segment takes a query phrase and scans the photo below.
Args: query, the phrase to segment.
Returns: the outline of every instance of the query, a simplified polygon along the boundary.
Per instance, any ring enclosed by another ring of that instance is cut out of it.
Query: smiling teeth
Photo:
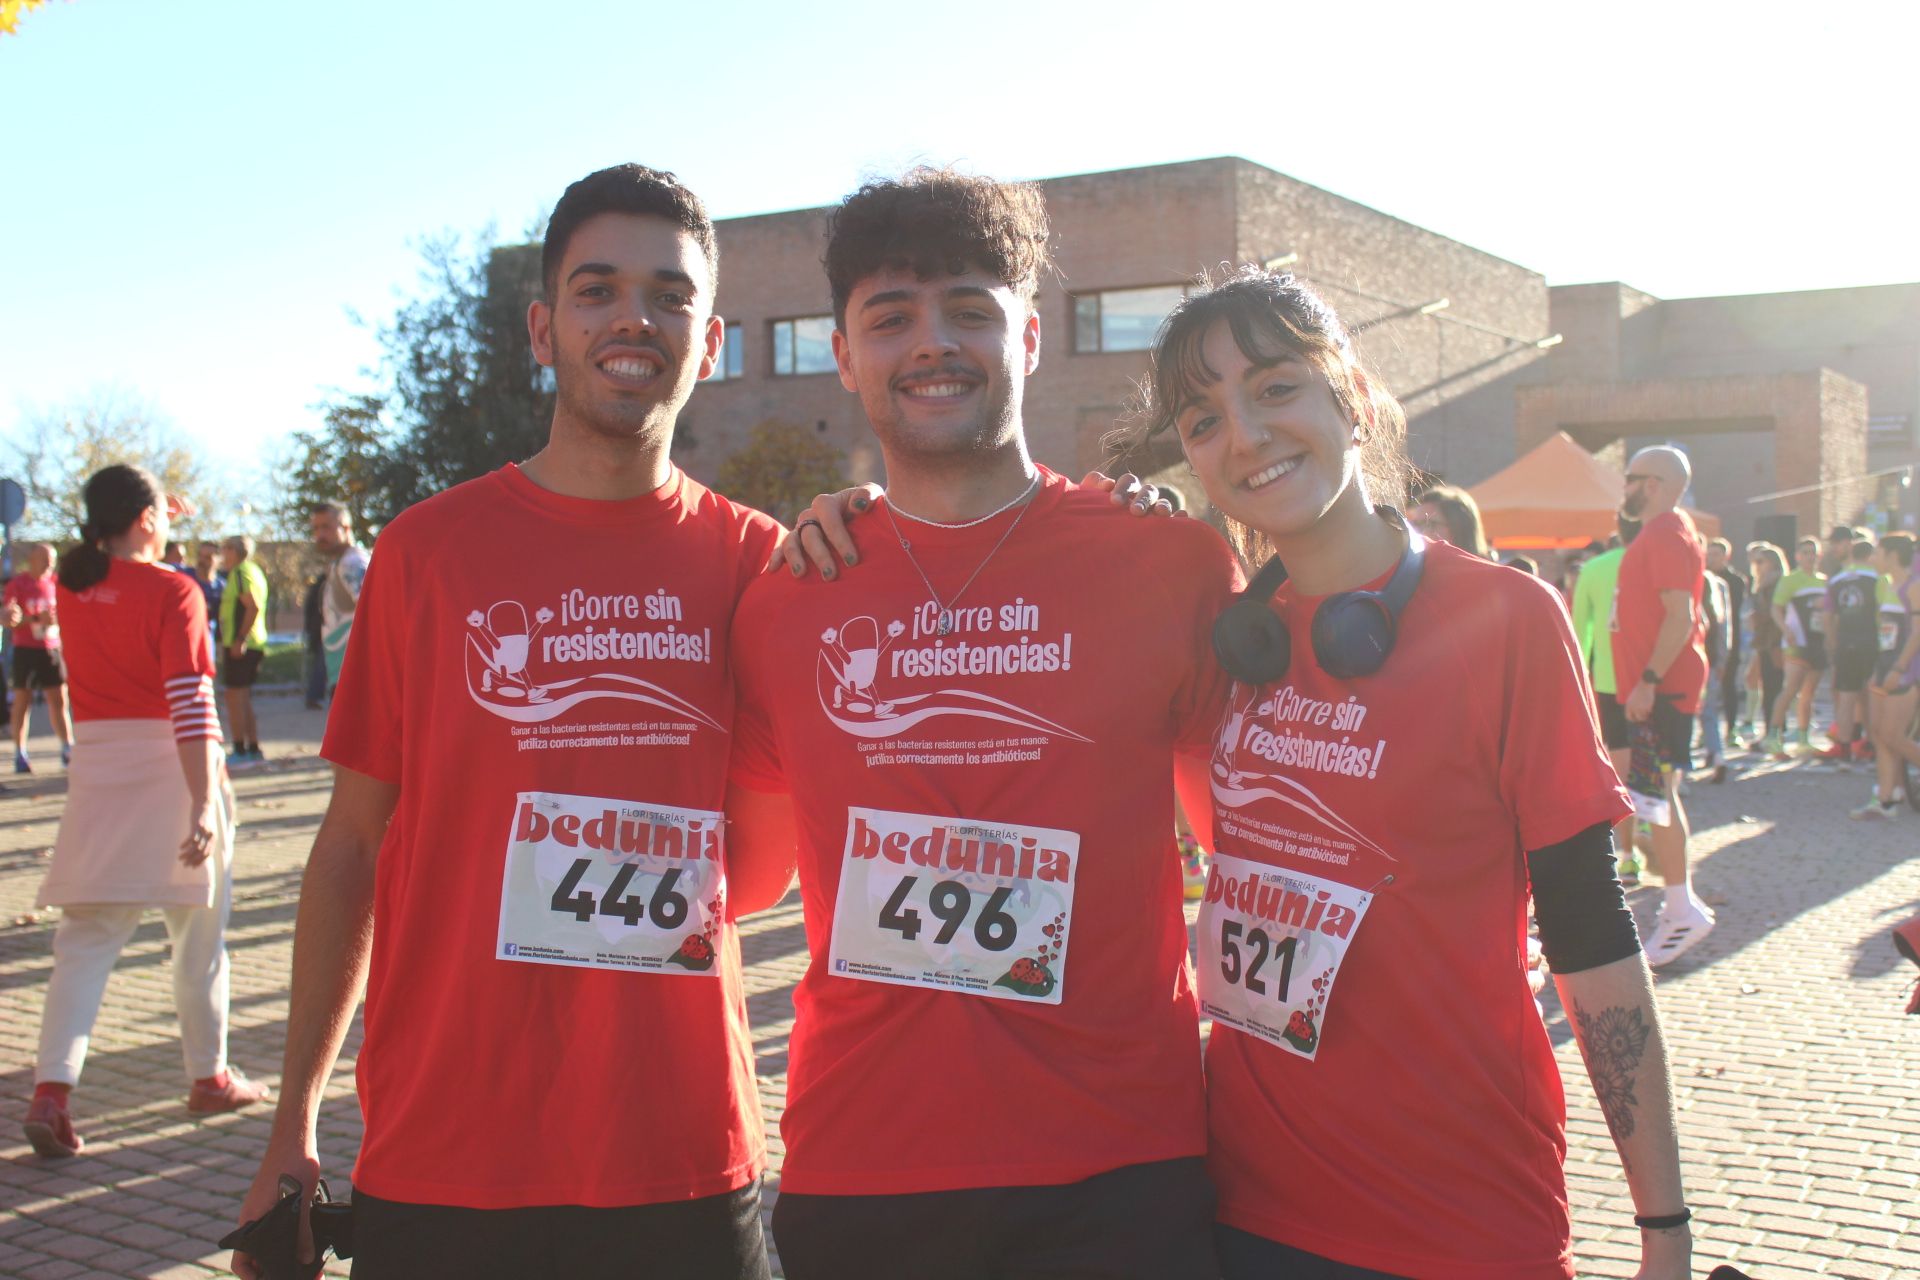
[[[634,359],[614,359],[606,362],[603,366],[607,371],[616,375],[631,378],[645,378],[653,376],[655,370],[650,364]]]
[[[965,394],[968,389],[967,384],[956,382],[947,382],[921,385],[907,388],[908,394],[920,397],[945,397]]]
[[[1303,457],[1295,457],[1278,463],[1251,476],[1244,483],[1249,490],[1256,490],[1287,475],[1301,464]]]

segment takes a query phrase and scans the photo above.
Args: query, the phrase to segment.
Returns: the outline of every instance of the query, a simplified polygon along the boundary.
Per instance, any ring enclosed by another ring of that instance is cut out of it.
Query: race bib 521
[[[496,956],[506,961],[689,975],[713,975],[725,905],[723,814],[626,800],[527,791],[518,795],[505,855]]]
[[[851,807],[832,932],[828,971],[837,977],[930,988],[992,998],[1058,1005],[1062,997],[1079,851],[1079,836],[1074,832],[980,820]]]
[[[1215,855],[1198,923],[1200,1004],[1203,1012],[1218,1022],[1309,1059],[1315,1057],[1341,963],[1357,935],[1373,894],[1329,880],[1224,854]]]

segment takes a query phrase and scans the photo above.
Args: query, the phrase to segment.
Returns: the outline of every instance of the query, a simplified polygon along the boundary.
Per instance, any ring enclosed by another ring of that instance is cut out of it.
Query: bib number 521
[[[1006,887],[996,888],[987,896],[972,924],[975,943],[988,952],[1002,952],[1014,947],[1019,931],[1015,917],[1003,910],[1013,891]],[[933,885],[926,898],[928,910],[941,923],[933,942],[943,945],[950,942],[966,922],[974,904],[974,894],[964,883],[943,879]],[[902,878],[879,912],[877,926],[896,932],[909,943],[918,937],[923,925],[920,909],[909,904],[920,877],[910,875]]]
[[[637,925],[650,914],[658,929],[671,931],[686,922],[690,907],[688,899],[675,890],[683,872],[676,867],[663,873],[649,900],[644,902],[640,895],[627,892],[637,868],[631,864],[621,866],[597,903],[591,889],[579,889],[581,880],[594,863],[590,858],[575,859],[550,899],[550,910],[571,916],[583,923],[591,922],[595,913],[622,920],[629,926]]]
[[[1290,934],[1276,941],[1261,927],[1246,929],[1242,921],[1228,917],[1220,920],[1220,973],[1229,984],[1239,985],[1254,995],[1268,995],[1268,979],[1261,974],[1270,961],[1277,961],[1279,965],[1274,994],[1276,1001],[1288,1001],[1298,938]],[[1247,949],[1244,957],[1241,947],[1243,938]]]

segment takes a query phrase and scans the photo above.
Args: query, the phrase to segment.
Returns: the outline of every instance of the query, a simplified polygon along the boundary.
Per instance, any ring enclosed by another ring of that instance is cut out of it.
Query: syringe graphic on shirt
[[[531,625],[526,608],[516,600],[500,601],[468,613],[464,666],[469,694],[478,705],[499,717],[520,723],[548,722],[585,702],[603,698],[651,705],[702,726],[724,731],[719,721],[683,696],[655,682],[617,670],[601,670],[557,679],[554,670],[588,662],[639,667],[655,663],[710,665],[714,646],[711,629],[682,626],[678,599],[659,591],[644,598],[636,594],[588,596],[577,589],[560,595],[561,611],[543,605],[533,612]],[[548,630],[557,619],[573,630]],[[652,625],[623,626],[629,620]]]
[[[820,705],[830,721],[845,732],[864,739],[894,738],[935,717],[957,717],[992,722],[1087,743],[1092,740],[1020,704],[973,689],[949,686],[923,692],[912,689],[917,680],[931,676],[986,678],[1060,673],[1061,643],[1039,644],[1024,635],[985,644],[964,639],[936,640],[933,644],[905,650],[894,648],[909,629],[903,620],[890,620],[883,631],[872,617],[857,616],[822,632],[816,675]]]

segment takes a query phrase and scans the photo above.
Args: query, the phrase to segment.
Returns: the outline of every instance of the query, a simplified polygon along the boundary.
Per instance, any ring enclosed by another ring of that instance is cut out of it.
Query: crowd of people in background
[[[180,574],[198,586],[206,614],[209,643],[227,714],[226,762],[233,767],[264,762],[252,694],[269,648],[268,624],[271,589],[253,537],[242,534],[190,548],[187,542],[170,538],[153,562],[158,568]],[[16,775],[34,772],[28,741],[35,702],[44,707],[64,766],[72,764],[73,732],[68,696],[69,677],[61,638],[55,568],[59,553],[55,546],[39,542],[15,549],[20,568],[0,589],[0,627],[9,631],[8,711]],[[371,553],[356,541],[351,513],[341,504],[323,501],[311,509],[312,548],[321,562],[306,591],[305,662],[302,683],[307,709],[323,709],[338,679],[355,608]]]
[[[1920,604],[1920,575],[1914,572],[1915,536],[1841,525],[1824,539],[1803,536],[1789,551],[1768,541],[1749,541],[1740,557],[1722,536],[1704,540],[1705,560],[1693,601],[1709,668],[1685,754],[1673,771],[1681,791],[1689,778],[1719,784],[1730,779],[1730,758],[1746,755],[1757,765],[1802,762],[1834,770],[1869,769],[1875,777],[1872,792],[1849,816],[1864,820],[1893,820],[1905,806],[1920,812],[1920,721],[1920,634],[1913,621]],[[1620,565],[1642,526],[1622,509],[1615,535],[1563,554],[1548,573],[1566,600],[1588,669],[1604,728],[1617,696],[1612,652]],[[1543,572],[1532,558],[1491,548],[1472,497],[1456,487],[1436,486],[1416,498],[1409,520],[1424,533],[1532,573]],[[1620,834],[1620,873],[1632,885],[1645,868],[1641,850],[1648,842],[1644,824],[1628,823]],[[1831,697],[1825,745],[1816,747],[1816,698],[1823,686]]]

